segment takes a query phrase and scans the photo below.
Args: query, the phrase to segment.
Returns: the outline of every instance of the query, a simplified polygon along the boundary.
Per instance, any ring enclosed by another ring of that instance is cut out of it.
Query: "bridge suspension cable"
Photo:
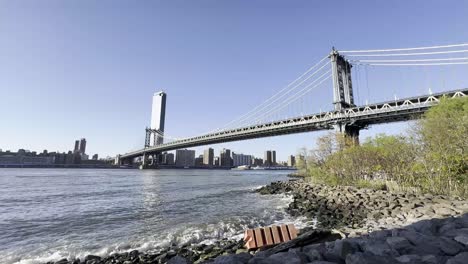
[[[348,57],[381,57],[400,56],[411,56],[430,55],[442,54],[459,53],[464,53],[468,52],[468,50],[450,50],[446,51],[442,51],[426,52],[406,53],[393,53],[373,54],[355,54],[345,55]]]
[[[262,113],[262,115],[257,118],[257,120],[261,120],[261,118],[271,116],[271,114],[275,113],[283,109],[287,106],[296,101],[300,98],[320,85],[331,77],[331,70],[329,70],[316,79],[315,81],[306,86],[302,89],[284,101],[278,106],[275,106],[275,108],[269,110],[268,112]]]
[[[214,130],[217,131],[222,130],[229,127],[229,126],[237,124],[242,123],[246,120],[266,109],[273,104],[277,102],[281,99],[290,94],[296,89],[302,85],[307,81],[317,74],[331,63],[328,62],[324,64],[324,61],[329,58],[326,56],[317,63],[311,67],[304,73],[274,95],[262,103],[243,115],[231,121],[225,125],[220,129]],[[313,73],[309,73],[315,69],[316,69]],[[315,68],[319,67],[318,69]]]
[[[410,48],[406,48],[388,49],[368,50],[354,50],[340,51],[340,53],[366,53],[385,52],[404,51],[420,50],[435,49],[449,48],[460,47],[468,46],[468,43],[464,43],[460,44],[446,45],[432,46],[420,47]]]
[[[380,66],[432,66],[451,65],[464,65],[468,64],[468,62],[450,62],[446,63],[356,63],[360,65]]]
[[[399,60],[400,59],[392,60],[350,60],[351,63],[355,62],[362,63],[389,63],[396,62],[394,63],[401,62],[430,62],[441,61],[464,60],[468,60],[468,57],[460,57],[456,58],[441,58],[423,59],[419,59]]]

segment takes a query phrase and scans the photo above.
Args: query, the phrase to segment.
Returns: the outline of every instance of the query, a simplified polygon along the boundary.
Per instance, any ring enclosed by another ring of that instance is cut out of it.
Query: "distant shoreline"
[[[129,166],[107,165],[84,165],[74,164],[66,165],[62,164],[52,165],[30,165],[14,164],[8,165],[0,164],[0,169],[9,168],[23,168],[28,169],[32,168],[43,169],[138,169],[138,166]],[[205,170],[230,170],[234,168],[224,167],[188,167],[188,168],[172,166],[160,166],[162,167],[146,169],[144,170],[157,170],[161,169],[182,170],[198,169]],[[286,171],[297,170],[293,168],[271,167],[267,167],[258,170],[269,170]],[[251,171],[255,169],[250,169],[246,171]],[[243,170],[235,170],[238,171],[245,171]]]

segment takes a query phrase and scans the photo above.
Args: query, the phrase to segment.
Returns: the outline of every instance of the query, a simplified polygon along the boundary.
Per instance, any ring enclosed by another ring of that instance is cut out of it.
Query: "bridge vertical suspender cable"
[[[283,95],[283,92],[286,92],[290,87],[294,85],[305,76],[324,62],[328,57],[329,56],[324,56],[321,60],[311,67],[297,78],[279,91],[275,94],[259,105],[258,105],[248,112],[233,120],[224,125],[221,129],[223,129],[234,123],[235,123],[258,110],[264,106],[264,105],[272,100],[273,100],[278,96]],[[313,77],[314,73],[312,73]]]

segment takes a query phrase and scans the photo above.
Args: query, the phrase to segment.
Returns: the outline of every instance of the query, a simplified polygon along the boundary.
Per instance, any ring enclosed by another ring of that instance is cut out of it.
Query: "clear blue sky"
[[[88,138],[88,154],[113,155],[141,147],[144,140],[144,129],[150,122],[151,96],[156,91],[163,89],[168,93],[166,133],[175,136],[195,135],[219,127],[257,105],[282,88],[329,52],[332,46],[342,49],[365,49],[411,47],[463,43],[468,41],[468,1],[460,1],[213,1],[120,1],[114,0],[48,1],[28,1],[2,0],[0,6],[0,147],[2,150],[23,148],[39,151],[43,149],[65,151],[72,149],[74,140],[83,137]],[[412,83],[403,83],[407,79],[406,73],[392,73],[391,78],[379,72],[369,74],[370,100],[391,99],[396,92],[400,97],[426,92],[428,83],[432,82],[433,90],[443,90],[439,80],[424,78],[417,79]],[[216,149],[226,147],[238,152],[262,156],[265,149],[276,149],[281,160],[303,146],[312,147],[316,137],[324,133],[303,134],[215,145]],[[331,87],[324,87],[311,98],[310,105],[317,110],[321,107],[331,107]],[[400,133],[405,126],[401,124],[374,127],[362,133],[363,137],[379,132]],[[448,71],[450,78],[442,86],[466,86],[466,73]]]

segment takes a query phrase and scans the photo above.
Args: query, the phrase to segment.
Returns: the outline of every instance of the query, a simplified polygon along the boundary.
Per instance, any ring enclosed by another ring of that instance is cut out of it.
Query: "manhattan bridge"
[[[468,65],[468,43],[450,45],[392,49],[368,50],[354,50],[344,51],[332,49],[331,53],[327,55],[284,88],[265,101],[241,116],[227,123],[224,127],[199,135],[182,138],[175,138],[164,134],[166,95],[162,92],[154,94],[151,127],[146,129],[145,144],[143,148],[117,156],[116,162],[120,164],[130,164],[140,159],[144,168],[148,163],[148,158],[152,157],[151,161],[156,161],[159,154],[167,151],[212,144],[322,130],[334,130],[344,134],[358,143],[360,130],[376,124],[406,121],[418,118],[443,98],[462,97],[468,95],[468,88],[450,87],[440,92],[432,93],[430,84],[425,94],[404,98],[397,98],[396,94],[390,99],[375,103],[364,102],[358,103],[355,96],[365,98],[365,91],[359,95],[359,88],[369,91],[369,67],[398,69],[402,74],[426,72],[425,78],[434,78],[434,72],[450,72],[453,67],[455,72],[460,70],[460,66]],[[306,113],[303,106],[305,98],[321,86],[333,90],[333,98],[328,111]],[[357,94],[353,87],[353,82],[358,87]],[[357,73],[352,74],[353,68],[357,69]],[[466,77],[466,69],[461,69]],[[289,111],[289,115],[280,114]],[[399,78],[405,80],[407,76]],[[428,77],[428,68],[431,72]],[[292,109],[298,109],[295,113]]]

